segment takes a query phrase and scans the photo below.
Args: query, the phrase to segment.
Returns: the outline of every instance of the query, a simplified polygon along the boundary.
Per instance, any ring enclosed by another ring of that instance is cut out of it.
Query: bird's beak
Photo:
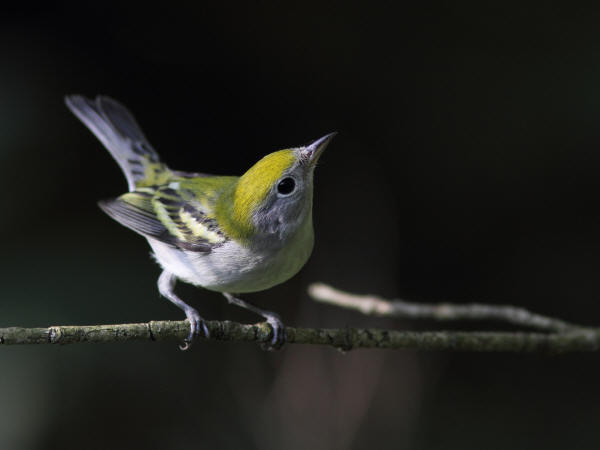
[[[303,161],[309,166],[314,166],[319,158],[321,154],[328,145],[331,140],[337,135],[337,132],[333,132],[322,137],[307,146],[302,148],[300,152],[300,156]]]

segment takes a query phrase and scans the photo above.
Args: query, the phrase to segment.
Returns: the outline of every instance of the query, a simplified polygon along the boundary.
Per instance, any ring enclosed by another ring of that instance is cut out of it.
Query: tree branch
[[[411,319],[425,319],[437,321],[493,321],[502,322],[543,331],[562,332],[583,328],[565,321],[536,314],[522,308],[505,305],[494,305],[473,303],[467,304],[456,304],[446,303],[430,304],[409,302],[401,300],[386,300],[373,295],[359,295],[345,292],[321,283],[316,283],[309,286],[309,294],[314,300],[345,308],[356,310],[366,315]]]
[[[581,351],[597,351],[600,347],[600,329],[580,326],[535,314],[520,308],[477,304],[463,305],[444,304],[432,305],[385,300],[372,296],[359,296],[343,292],[321,284],[309,287],[310,294],[319,301],[357,310],[367,314],[409,318],[425,318],[443,321],[454,320],[496,320],[535,328],[547,332],[481,332],[435,331],[421,332],[355,328],[325,329],[286,327],[287,343],[332,346],[343,351],[361,348],[488,352],[534,352],[557,353]],[[189,332],[189,323],[185,321],[154,321],[146,323],[81,326],[54,326],[47,328],[24,328],[18,327],[0,328],[0,344],[8,345],[23,344],[57,344],[170,340],[182,342]],[[211,334],[211,340],[245,342],[265,344],[271,341],[272,331],[267,323],[247,325],[228,321],[209,321],[207,326]]]

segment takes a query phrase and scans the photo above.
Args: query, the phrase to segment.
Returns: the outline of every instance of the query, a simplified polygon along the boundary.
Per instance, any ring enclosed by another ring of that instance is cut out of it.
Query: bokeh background
[[[117,166],[95,138],[63,107],[64,94],[111,95],[129,106],[164,159],[172,168],[238,175],[269,151],[301,144],[335,130],[339,132],[316,172],[315,212],[316,246],[309,264],[287,284],[245,298],[280,313],[287,324],[307,326],[372,326],[402,329],[433,329],[437,324],[374,319],[312,302],[305,293],[309,282],[322,281],[347,290],[422,301],[482,301],[513,304],[590,325],[600,324],[600,249],[598,199],[600,191],[600,8],[477,2],[422,5],[312,2],[172,3],[140,8],[122,2],[101,1],[5,10],[0,14],[0,137],[1,271],[0,326],[115,323],[182,318],[180,311],[159,297],[155,284],[159,271],[144,240],[102,214],[95,201],[121,194],[127,187]],[[294,346],[269,354],[250,344],[208,342],[181,353],[172,342],[98,345],[6,347],[0,349],[0,448],[9,450],[87,448],[210,449],[597,449],[600,436],[600,366],[597,355],[578,354],[555,356],[357,351],[345,355],[332,349]],[[219,295],[180,284],[178,292],[208,318],[253,321],[257,318],[226,304]],[[493,329],[488,323],[461,325],[463,329]]]

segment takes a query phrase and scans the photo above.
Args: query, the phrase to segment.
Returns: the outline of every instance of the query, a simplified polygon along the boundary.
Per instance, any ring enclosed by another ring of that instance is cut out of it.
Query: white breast
[[[172,273],[178,278],[189,283],[220,292],[240,293],[260,291],[281,283],[295,275],[307,261],[313,246],[312,225],[291,242],[277,250],[252,250],[231,240],[215,248],[209,253],[183,251],[152,238],[148,239],[158,263],[166,270]]]

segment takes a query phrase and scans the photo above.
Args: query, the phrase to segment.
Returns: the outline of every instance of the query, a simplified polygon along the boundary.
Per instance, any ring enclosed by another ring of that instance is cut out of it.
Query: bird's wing
[[[224,243],[227,239],[221,230],[213,214],[212,200],[205,195],[196,195],[188,189],[180,189],[179,182],[172,182],[167,185],[142,188],[123,195],[116,199],[100,202],[100,207],[110,216],[123,225],[142,235],[156,239],[184,250],[199,252],[209,252],[215,247]]]

